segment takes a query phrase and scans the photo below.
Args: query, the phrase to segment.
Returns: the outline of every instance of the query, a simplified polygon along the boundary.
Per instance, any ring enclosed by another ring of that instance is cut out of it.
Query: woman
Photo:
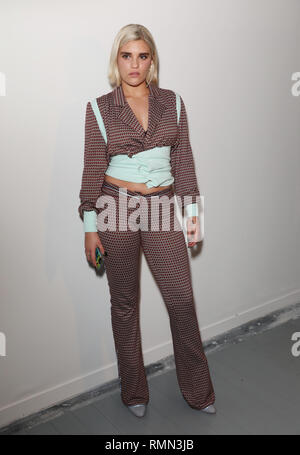
[[[199,240],[199,220],[197,203],[200,197],[195,171],[193,156],[190,144],[185,106],[181,97],[171,90],[159,88],[157,84],[157,53],[153,38],[146,28],[138,24],[129,24],[121,29],[115,38],[110,59],[109,80],[114,89],[110,92],[97,98],[93,104],[88,103],[86,111],[84,165],[80,195],[81,203],[78,210],[85,227],[85,251],[89,262],[96,266],[95,250],[98,246],[102,254],[106,253],[105,264],[111,298],[111,319],[118,364],[122,402],[138,417],[144,416],[149,397],[149,393],[143,361],[139,320],[138,298],[139,284],[138,276],[140,251],[141,247],[161,292],[169,314],[178,382],[184,398],[191,407],[210,413],[215,413],[215,396],[206,357],[204,353],[194,305],[188,254],[183,231],[175,227],[178,221],[172,204],[168,205],[172,223],[167,231],[162,226],[165,215],[153,209],[153,202],[164,199],[170,202],[175,196],[187,213],[187,232],[190,248]],[[130,198],[139,201],[141,210],[140,216],[144,221],[137,230],[129,228],[134,209],[128,202]],[[104,214],[118,217],[114,229],[105,230],[102,223]],[[101,198],[113,200],[106,212]],[[125,216],[126,226],[121,229],[120,215]],[[154,219],[154,228],[149,229],[146,222]],[[126,208],[120,197],[121,193],[126,202]]]

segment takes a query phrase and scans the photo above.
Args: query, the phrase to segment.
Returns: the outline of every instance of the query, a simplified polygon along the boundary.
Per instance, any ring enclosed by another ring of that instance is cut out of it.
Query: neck
[[[140,84],[137,86],[132,86],[123,81],[121,83],[123,92],[125,97],[128,98],[141,98],[145,96],[149,95],[150,90],[147,86],[145,81]]]

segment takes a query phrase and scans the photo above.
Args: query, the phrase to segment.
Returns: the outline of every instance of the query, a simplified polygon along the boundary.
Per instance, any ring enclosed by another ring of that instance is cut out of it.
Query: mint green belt
[[[174,181],[174,178],[171,173],[170,154],[171,146],[163,146],[161,147],[157,147],[130,155],[124,154],[119,154],[111,157],[108,167],[105,174],[121,180],[140,183],[145,183],[148,188],[171,185]]]

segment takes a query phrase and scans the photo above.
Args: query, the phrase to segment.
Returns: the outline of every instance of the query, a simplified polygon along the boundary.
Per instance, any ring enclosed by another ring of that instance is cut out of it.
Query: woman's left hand
[[[187,231],[188,247],[193,247],[196,243],[200,241],[200,224],[199,217],[197,216],[187,217]]]

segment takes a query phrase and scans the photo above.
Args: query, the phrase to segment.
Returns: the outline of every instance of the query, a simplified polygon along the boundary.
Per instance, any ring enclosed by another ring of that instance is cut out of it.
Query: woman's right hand
[[[95,268],[96,266],[96,257],[95,252],[97,246],[100,250],[102,255],[104,255],[105,251],[100,240],[99,236],[97,232],[86,232],[85,235],[85,253],[88,261],[94,265]]]

